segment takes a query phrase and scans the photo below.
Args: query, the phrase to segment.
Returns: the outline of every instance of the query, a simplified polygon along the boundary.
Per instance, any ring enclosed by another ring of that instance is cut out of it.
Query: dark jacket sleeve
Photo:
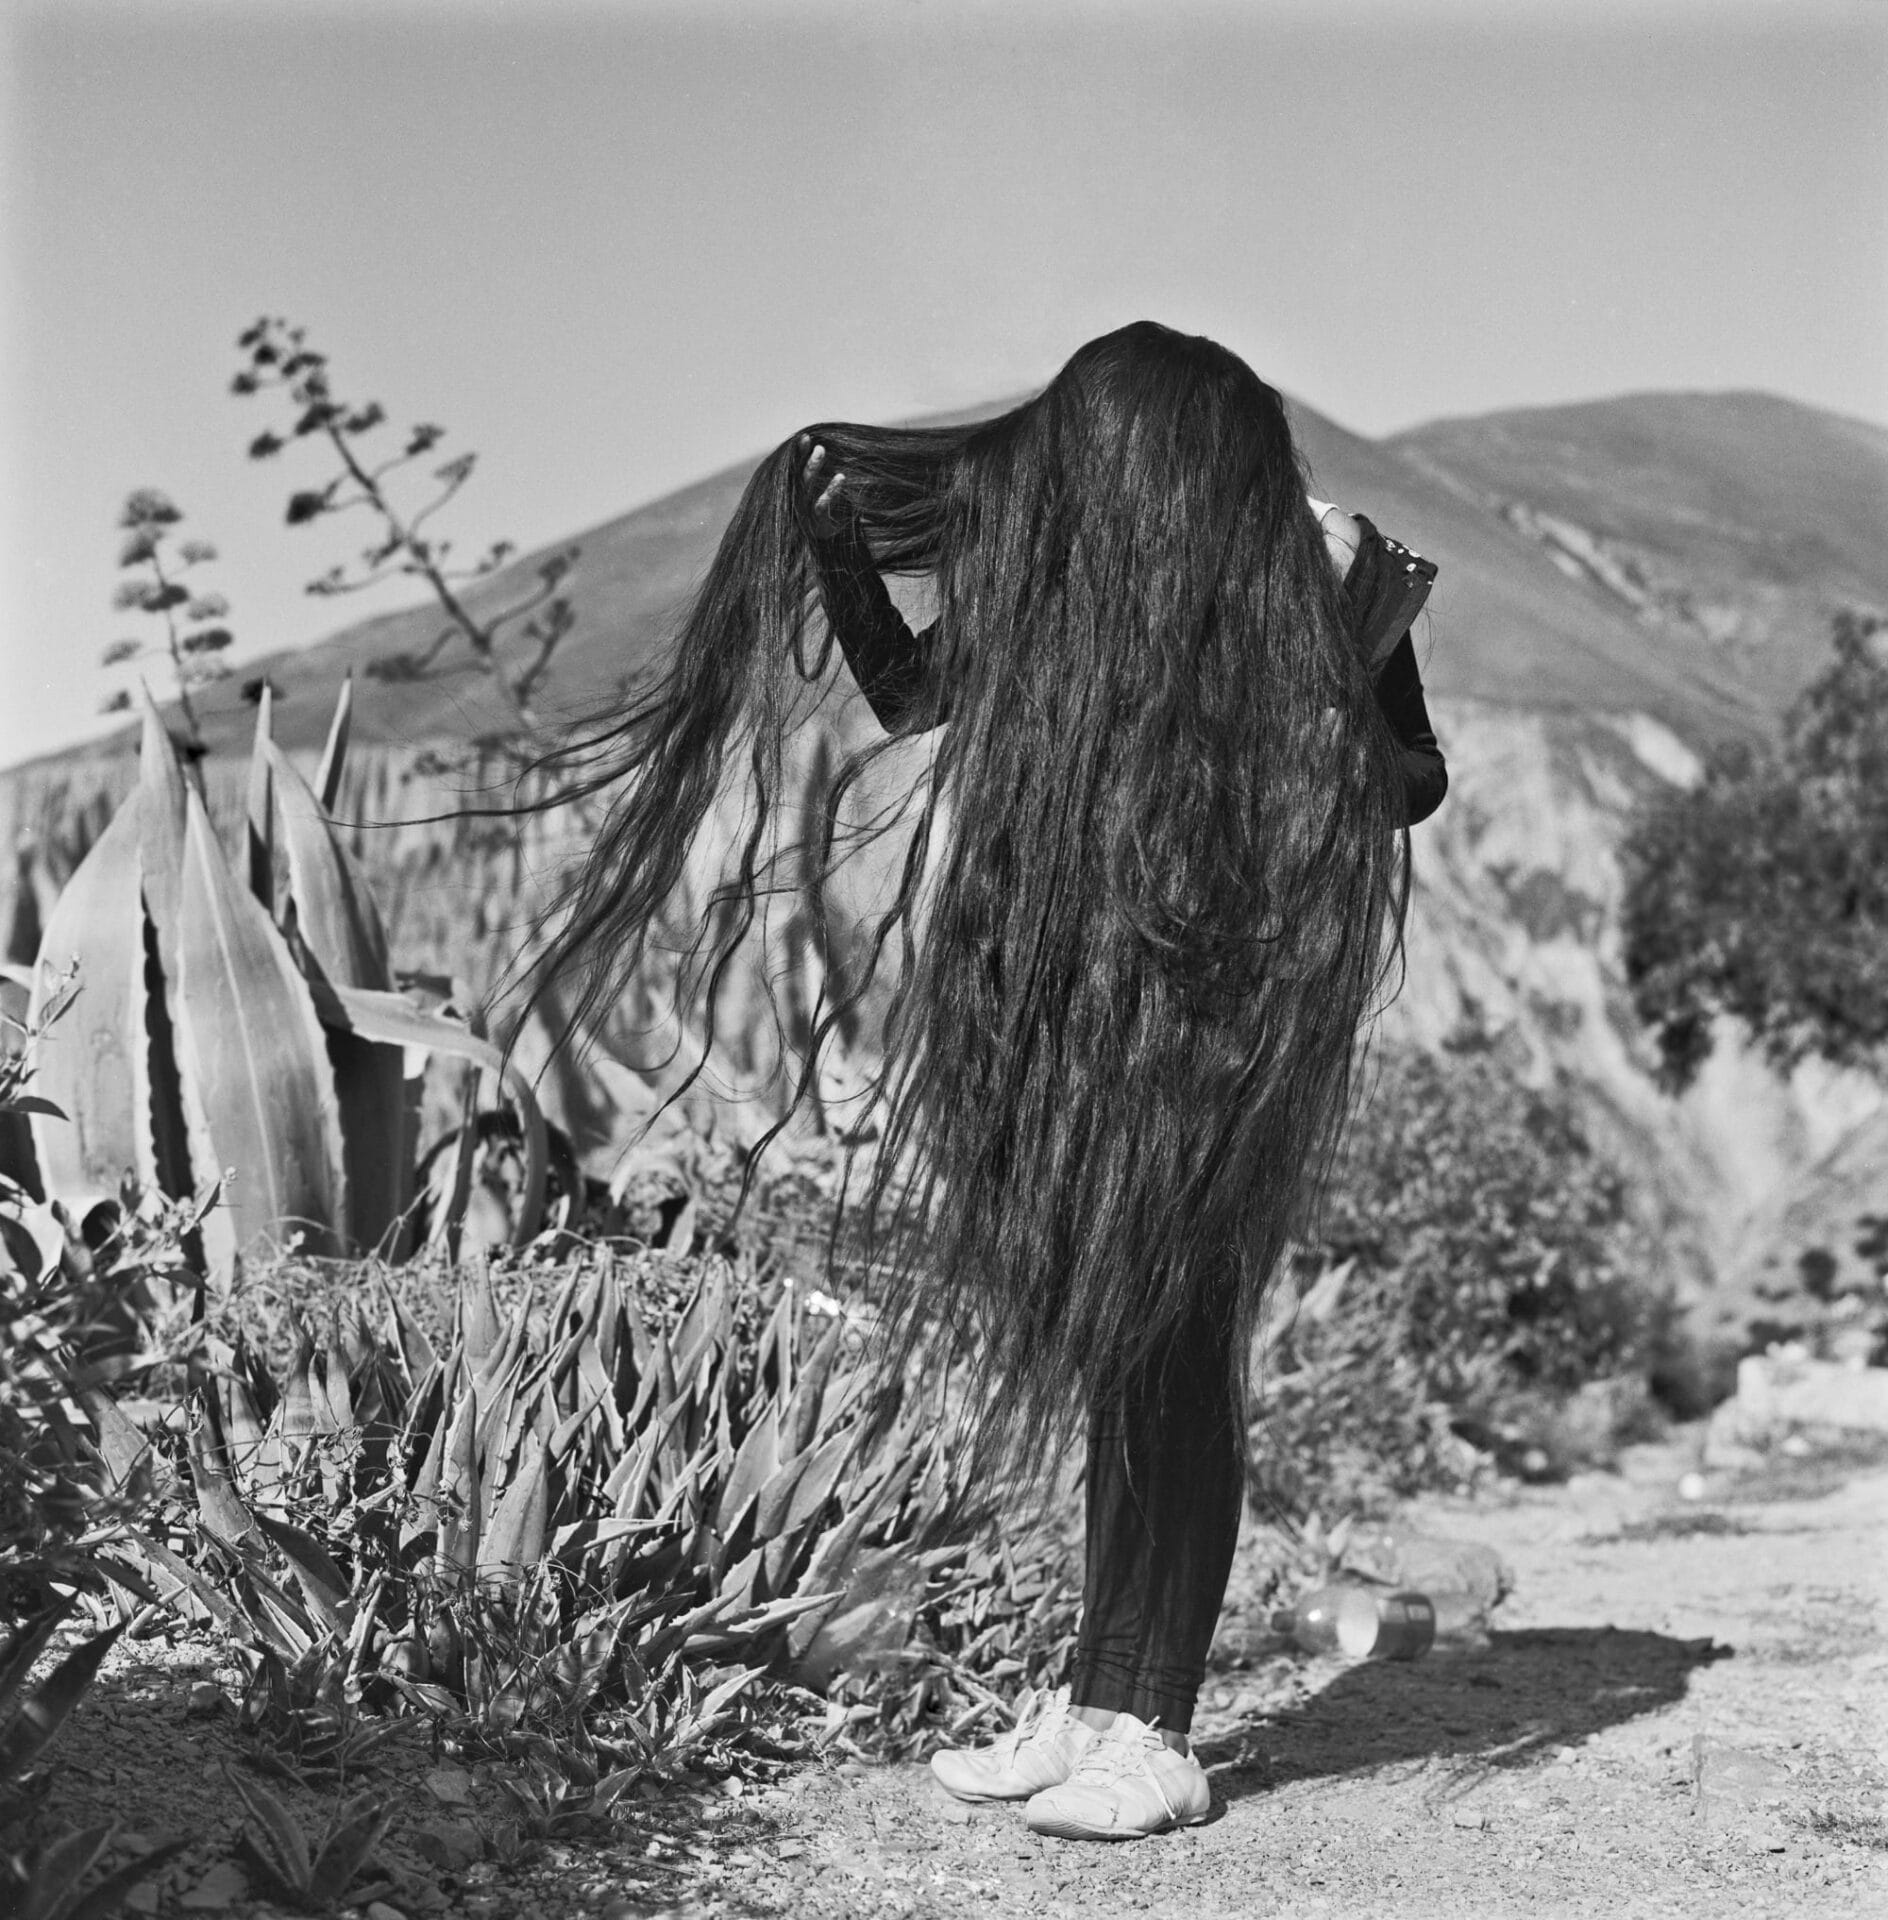
[[[891,599],[855,518],[832,537],[812,541],[821,593],[829,623],[857,683],[879,723],[890,735],[919,733],[943,724],[949,713],[940,691],[928,685],[928,652],[933,626],[915,636]]]
[[[1383,534],[1366,517],[1356,515],[1362,536],[1346,577],[1345,588],[1356,641],[1373,671],[1379,704],[1401,747],[1407,823],[1413,825],[1435,813],[1448,789],[1447,769],[1429,718],[1411,635],[1412,624],[1426,601],[1437,571],[1435,565]]]

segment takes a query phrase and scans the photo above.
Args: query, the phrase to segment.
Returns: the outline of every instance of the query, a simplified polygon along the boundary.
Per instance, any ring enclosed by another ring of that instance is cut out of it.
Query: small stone
[[[723,1796],[730,1799],[740,1799],[745,1791],[745,1783],[737,1776],[731,1776],[720,1782],[718,1789]]]
[[[482,1859],[483,1842],[476,1829],[463,1821],[437,1820],[413,1828],[408,1840],[414,1852],[431,1865],[448,1872],[457,1871]]]
[[[970,1806],[955,1799],[947,1799],[939,1806],[939,1815],[946,1823],[960,1826],[970,1824],[973,1816]]]
[[[366,1920],[406,1920],[406,1916],[397,1908],[386,1902],[376,1900],[369,1903],[365,1910]]]
[[[1688,1502],[1702,1501],[1706,1497],[1708,1486],[1705,1477],[1698,1472],[1689,1472],[1679,1479],[1677,1490],[1680,1498]]]
[[[804,1856],[807,1851],[805,1843],[791,1838],[777,1844],[772,1850],[776,1858],[790,1860]]]
[[[212,1681],[200,1680],[190,1686],[185,1713],[192,1717],[201,1717],[215,1714],[226,1705],[226,1697],[222,1688]]]
[[[224,1862],[212,1867],[200,1882],[181,1896],[178,1904],[184,1909],[194,1911],[220,1911],[228,1908],[247,1894],[247,1881],[240,1868],[232,1863]]]
[[[456,1805],[469,1804],[472,1796],[472,1777],[462,1769],[450,1767],[439,1767],[431,1770],[425,1776],[427,1789],[435,1799],[445,1804]]]
[[[1457,1806],[1452,1811],[1452,1824],[1457,1828],[1473,1830],[1482,1830],[1488,1827],[1488,1818],[1483,1810]]]

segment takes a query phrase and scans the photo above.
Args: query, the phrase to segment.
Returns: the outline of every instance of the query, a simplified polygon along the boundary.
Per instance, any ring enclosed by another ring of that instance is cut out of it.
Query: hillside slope
[[[1761,393],[1636,395],[1625,399],[1437,422],[1397,436],[1384,444],[1428,482],[1522,535],[1569,578],[1594,593],[1668,661],[1720,676],[1774,711],[1813,673],[1834,611],[1849,604],[1888,610],[1888,431]]]

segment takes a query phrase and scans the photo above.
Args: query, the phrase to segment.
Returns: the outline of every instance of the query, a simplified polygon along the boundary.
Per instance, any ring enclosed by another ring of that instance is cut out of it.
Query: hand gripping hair
[[[1399,955],[1408,863],[1396,753],[1309,507],[1280,397],[1223,347],[1142,322],[1083,346],[1040,396],[993,420],[923,431],[825,423],[810,429],[841,471],[875,568],[931,576],[938,605],[912,706],[925,721],[949,713],[910,805],[910,838],[891,891],[830,981],[798,1092],[806,1094],[819,1050],[899,955],[884,1033],[877,1146],[860,1184],[869,1289],[899,1364],[920,1351],[964,1356],[982,1437],[1032,1453],[1093,1404],[1162,1368],[1181,1333],[1224,1341],[1227,1392],[1237,1394],[1260,1296],[1328,1161],[1346,1112],[1355,1048]],[[536,978],[572,982],[576,1023],[609,1006],[638,975],[718,792],[741,785],[747,831],[694,935],[684,980],[707,1010],[779,867],[790,739],[832,651],[793,440],[753,475],[658,684],[564,759],[578,792],[614,795]],[[843,826],[889,743],[880,737],[842,756],[824,809],[791,848],[799,871],[828,871],[864,829]]]

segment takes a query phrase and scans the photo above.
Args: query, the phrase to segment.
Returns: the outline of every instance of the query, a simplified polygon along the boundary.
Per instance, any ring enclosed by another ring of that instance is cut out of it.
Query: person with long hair
[[[794,1093],[812,1088],[820,1051],[897,955],[877,1084],[878,1134],[860,1203],[888,1369],[947,1352],[966,1369],[974,1443],[1040,1479],[1086,1421],[1086,1564],[1082,1625],[1068,1688],[1032,1699],[994,1748],[934,1756],[936,1779],[960,1798],[1025,1801],[1033,1829],[1069,1837],[1126,1838],[1205,1817],[1210,1794],[1186,1737],[1228,1577],[1242,1504],[1250,1338],[1265,1289],[1317,1189],[1346,1116],[1360,1035],[1399,973],[1411,824],[1435,810],[1446,784],[1409,633],[1435,570],[1370,524],[1309,498],[1281,397],[1224,347],[1143,321],[1082,346],[1039,396],[991,420],[917,430],[820,423],[781,445],[749,482],[658,685],[568,758],[579,791],[614,795],[537,975],[575,983],[570,1031],[613,1003],[658,947],[699,829],[731,779],[746,823],[677,980],[712,1025],[716,989],[777,881],[793,739],[837,644],[881,727],[840,759],[823,813],[794,846],[795,872],[824,871],[885,826],[870,776],[903,737],[931,734],[893,884],[829,975]],[[937,617],[915,636],[886,592],[884,574],[927,577]]]

